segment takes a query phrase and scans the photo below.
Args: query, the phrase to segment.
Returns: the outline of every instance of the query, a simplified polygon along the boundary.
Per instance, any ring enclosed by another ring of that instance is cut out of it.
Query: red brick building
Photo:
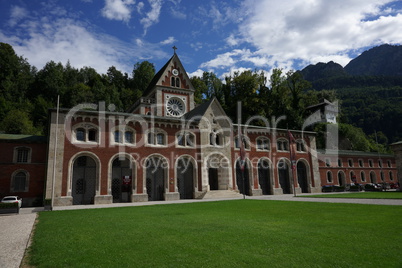
[[[276,122],[267,123],[267,127],[259,127],[249,124],[233,123],[216,98],[197,106],[194,102],[194,89],[187,74],[178,57],[176,52],[155,76],[143,96],[125,113],[115,112],[113,104],[106,107],[104,103],[79,105],[71,109],[51,110],[48,144],[43,139],[41,144],[29,139],[24,143],[6,139],[1,143],[3,172],[0,182],[4,193],[14,193],[27,198],[39,196],[43,193],[43,180],[46,176],[45,198],[52,200],[54,206],[86,204],[107,204],[117,202],[135,202],[203,198],[211,196],[262,195],[321,192],[322,185],[396,181],[397,174],[395,160],[392,155],[382,155],[357,152],[335,151],[317,151],[315,132],[279,129],[274,127]],[[24,152],[28,152],[27,162],[21,163],[17,161]],[[310,121],[321,120],[323,115],[316,113]],[[25,175],[25,184],[16,182]]]
[[[47,141],[46,137],[40,136],[22,135],[0,134],[0,146],[1,150],[0,157],[0,198],[9,195],[16,195],[22,197],[23,201],[22,206],[38,206],[42,204],[46,171],[47,145]]]
[[[328,151],[319,151],[320,160],[319,163],[320,169],[321,185],[336,185],[343,186],[354,183],[362,184],[373,183],[398,183],[395,157],[394,155],[373,153],[356,151],[326,150]]]

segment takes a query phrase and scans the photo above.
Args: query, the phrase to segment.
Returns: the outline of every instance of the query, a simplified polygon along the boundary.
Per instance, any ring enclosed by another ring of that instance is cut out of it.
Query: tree
[[[193,86],[195,90],[194,95],[194,99],[195,103],[199,104],[202,103],[203,99],[207,98],[206,97],[206,93],[208,89],[207,86],[200,77],[194,76],[190,78],[191,83]]]
[[[143,93],[145,91],[155,75],[155,68],[153,64],[147,61],[140,62],[138,62],[134,65],[132,82],[132,90],[139,90]]]
[[[5,133],[14,134],[39,134],[38,130],[34,127],[32,121],[29,117],[28,113],[24,111],[16,109],[9,111],[3,120],[1,124],[1,128]]]

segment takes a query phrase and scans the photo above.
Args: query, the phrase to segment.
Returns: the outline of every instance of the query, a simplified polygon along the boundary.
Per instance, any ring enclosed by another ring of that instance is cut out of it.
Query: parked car
[[[333,190],[333,185],[323,185],[322,188],[322,192],[332,192]]]
[[[369,183],[365,185],[364,188],[365,191],[381,191],[383,190],[383,186],[381,184]]]
[[[362,191],[364,188],[365,187],[361,184],[357,183],[354,183],[350,184],[346,184],[346,191]]]
[[[22,202],[22,198],[21,198],[17,196],[5,196],[1,201],[1,203],[18,203],[19,208],[21,208]]]

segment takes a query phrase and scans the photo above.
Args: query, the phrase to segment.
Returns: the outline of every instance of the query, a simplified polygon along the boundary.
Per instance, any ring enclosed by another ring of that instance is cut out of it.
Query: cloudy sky
[[[29,63],[40,69],[50,60],[66,64],[68,60],[72,66],[79,68],[86,66],[94,67],[99,73],[105,73],[111,65],[131,75],[134,63],[149,60],[159,70],[173,53],[173,46],[178,47],[177,52],[189,75],[198,75],[205,71],[212,71],[221,77],[237,71],[248,69],[269,70],[275,67],[298,70],[310,64],[321,62],[335,61],[344,66],[352,59],[365,50],[384,43],[395,44],[402,44],[402,1],[376,0],[67,0],[0,0],[0,41],[12,45],[17,54],[28,59]]]

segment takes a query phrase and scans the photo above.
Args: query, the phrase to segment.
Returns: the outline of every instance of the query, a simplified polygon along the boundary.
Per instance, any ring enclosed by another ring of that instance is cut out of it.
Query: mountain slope
[[[344,68],[346,72],[350,75],[361,76],[361,75],[372,76],[402,76],[402,46],[397,46],[385,44],[366,51],[354,59],[349,62]]]

